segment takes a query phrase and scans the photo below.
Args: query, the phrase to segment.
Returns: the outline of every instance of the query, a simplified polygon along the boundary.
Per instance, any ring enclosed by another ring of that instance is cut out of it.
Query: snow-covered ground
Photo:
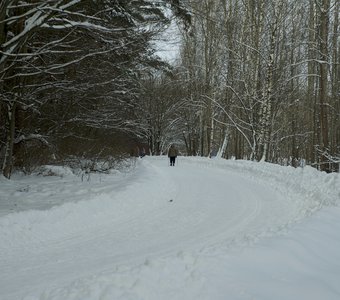
[[[14,176],[12,180],[0,179],[0,300],[156,300],[197,299],[208,300],[227,299],[290,300],[299,299],[340,300],[340,174],[325,174],[308,167],[296,169],[263,163],[180,157],[176,167],[169,167],[167,157],[145,157],[137,160],[136,167],[126,172],[115,171],[110,174],[94,174],[82,180],[67,169],[53,168],[59,176]]]

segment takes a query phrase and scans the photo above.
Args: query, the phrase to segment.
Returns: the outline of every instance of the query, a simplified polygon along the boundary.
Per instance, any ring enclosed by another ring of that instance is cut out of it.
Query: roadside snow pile
[[[53,176],[64,177],[69,175],[73,175],[71,168],[64,166],[44,165],[46,166],[41,166],[36,172],[38,176]]]
[[[14,173],[10,181],[1,175],[0,177],[0,217],[9,214],[23,212],[29,210],[47,210],[55,206],[63,205],[71,202],[75,203],[79,201],[94,199],[99,194],[108,194],[125,187],[121,183],[132,181],[135,175],[136,160],[120,162],[119,169],[111,169],[109,174],[101,173],[89,173],[85,174],[81,169],[76,169],[65,166],[60,166],[48,165],[42,166],[29,175],[25,175],[20,173]],[[111,181],[111,185],[107,184]]]
[[[319,171],[314,168],[307,166],[303,168],[297,168],[281,166],[269,163],[260,163],[249,161],[237,160],[212,159],[208,160],[203,158],[194,157],[196,158],[187,158],[181,162],[185,164],[195,164],[201,167],[206,168],[212,167],[215,168],[228,169],[232,172],[237,172],[255,181],[271,187],[287,197],[296,201],[301,205],[301,217],[310,215],[324,206],[335,205],[340,205],[340,173],[332,173],[328,174],[324,172]]]
[[[21,198],[14,201],[28,202],[31,206],[21,208],[0,218],[0,233],[5,233],[2,242],[9,245],[14,242],[24,248],[26,240],[41,236],[48,242],[50,237],[58,239],[66,235],[73,236],[84,231],[94,231],[108,222],[113,223],[113,219],[118,225],[120,220],[128,215],[132,217],[135,210],[130,210],[132,206],[142,206],[153,207],[158,204],[154,201],[164,193],[164,185],[156,177],[154,189],[143,190],[143,202],[136,202],[136,192],[146,178],[141,177],[138,169],[130,172],[126,176],[122,173],[113,173],[106,176],[93,174],[90,182],[81,182],[77,176],[64,167],[58,168],[51,168],[57,177],[62,177],[65,181],[52,177],[52,182],[40,182],[41,177],[29,176],[30,179],[35,178],[37,182],[28,184],[29,189],[24,195],[20,192]],[[11,189],[13,182],[7,180],[8,184],[8,191]],[[56,197],[55,202],[49,202],[49,197]],[[20,238],[25,233],[25,239]],[[37,197],[40,193],[44,197]],[[0,202],[0,210],[3,208]],[[14,193],[12,197],[18,194]],[[63,178],[68,175],[67,179]],[[49,166],[46,170],[50,170]]]

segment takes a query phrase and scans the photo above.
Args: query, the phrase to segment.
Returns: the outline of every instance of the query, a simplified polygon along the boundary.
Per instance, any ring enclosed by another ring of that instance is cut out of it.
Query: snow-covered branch
[[[39,134],[30,134],[28,135],[21,135],[17,137],[14,141],[15,144],[20,144],[18,143],[25,142],[35,140],[36,140],[47,146],[49,146],[49,142],[45,139],[47,138]]]

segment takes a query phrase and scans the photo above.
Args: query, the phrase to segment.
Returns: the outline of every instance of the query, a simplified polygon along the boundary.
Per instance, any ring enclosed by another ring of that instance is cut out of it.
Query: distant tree
[[[123,131],[132,136],[138,134],[139,126],[135,111],[136,105],[139,98],[139,78],[146,68],[155,68],[158,63],[154,56],[149,42],[170,19],[164,15],[164,7],[169,3],[176,14],[186,20],[185,10],[175,0],[152,2],[144,0],[138,1],[76,1],[66,0],[22,2],[14,1],[1,1],[0,24],[1,39],[0,78],[1,96],[0,100],[1,126],[2,132],[0,149],[3,174],[9,179],[14,165],[23,168],[29,152],[40,143],[54,153],[65,143],[70,145],[64,148],[72,149],[71,144],[81,140],[88,139],[87,148],[92,148],[91,144],[105,144],[106,136],[113,136]],[[99,143],[98,136],[103,137]]]

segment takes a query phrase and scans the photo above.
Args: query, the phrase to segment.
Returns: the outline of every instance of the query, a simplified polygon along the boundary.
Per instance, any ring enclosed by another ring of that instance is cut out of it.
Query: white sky
[[[173,63],[178,57],[181,40],[178,28],[178,26],[175,21],[172,21],[171,25],[167,28],[161,36],[158,41],[155,42],[155,49],[157,49],[156,54],[157,55],[163,59],[171,63]]]

